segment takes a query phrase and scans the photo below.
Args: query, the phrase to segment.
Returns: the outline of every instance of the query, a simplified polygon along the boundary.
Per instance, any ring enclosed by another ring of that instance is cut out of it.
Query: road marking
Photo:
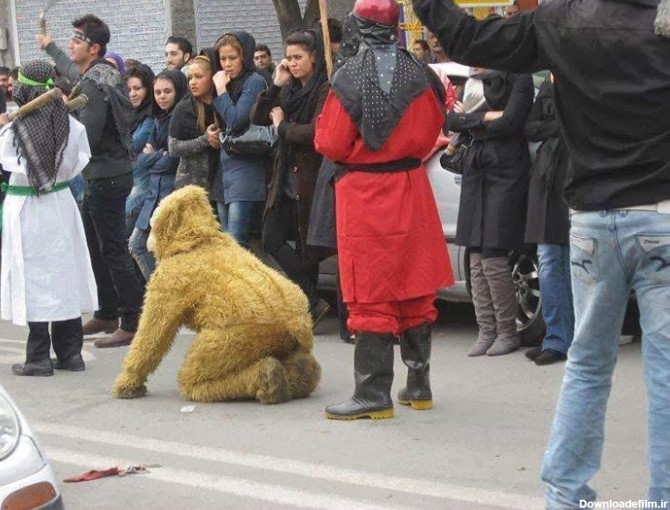
[[[460,501],[474,504],[487,505],[513,510],[527,510],[544,507],[541,499],[521,495],[478,489],[426,480],[394,476],[270,456],[154,439],[53,423],[37,422],[30,425],[39,433],[106,444],[110,446],[128,447],[148,451],[260,469],[324,480],[328,481],[419,495]]]
[[[301,508],[331,510],[413,510],[409,507],[369,503],[328,493],[310,492],[277,485],[224,476],[213,475],[187,470],[160,467],[141,475],[142,479],[148,478],[159,481],[206,490],[210,490],[242,497],[255,499],[288,506],[292,508]],[[49,460],[71,465],[83,466],[89,469],[93,466],[131,466],[138,463],[134,461],[81,453],[72,450],[57,448],[48,448],[48,454]]]

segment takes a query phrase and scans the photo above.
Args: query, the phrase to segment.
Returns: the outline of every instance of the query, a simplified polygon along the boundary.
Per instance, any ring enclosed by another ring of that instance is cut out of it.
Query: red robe
[[[453,277],[446,244],[432,190],[423,165],[410,171],[376,173],[351,170],[335,184],[339,268],[344,301],[348,303],[383,303],[405,301],[425,296],[433,296],[440,287],[453,285]],[[375,152],[366,147],[355,125],[338,99],[331,90],[316,124],[315,145],[317,151],[334,161],[349,165],[385,163],[411,157],[423,160],[432,149],[443,125],[442,110],[433,91],[429,89],[409,104],[400,122],[380,150]]]

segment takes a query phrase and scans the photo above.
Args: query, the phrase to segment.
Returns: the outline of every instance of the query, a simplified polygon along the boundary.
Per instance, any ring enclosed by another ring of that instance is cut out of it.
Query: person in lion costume
[[[309,396],[320,380],[320,367],[311,353],[313,343],[312,326],[307,299],[299,287],[238,245],[230,235],[221,232],[204,190],[196,186],[188,186],[174,192],[162,201],[152,218],[148,245],[159,263],[147,286],[144,306],[137,333],[125,358],[122,370],[112,388],[116,398],[133,398],[145,395],[147,378],[157,367],[169,349],[180,326],[185,325],[197,333],[178,374],[178,380],[183,398],[200,403],[241,399],[256,399],[263,404],[273,404]]]

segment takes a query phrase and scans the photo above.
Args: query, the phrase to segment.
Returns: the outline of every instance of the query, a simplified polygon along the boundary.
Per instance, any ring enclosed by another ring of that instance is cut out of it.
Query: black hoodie
[[[571,161],[566,196],[570,208],[583,211],[604,210],[657,203],[670,198],[670,114],[670,40],[653,34],[659,0],[557,0],[543,3],[535,10],[504,19],[477,20],[465,14],[450,0],[413,0],[415,11],[423,23],[436,35],[449,56],[458,63],[518,73],[549,69],[555,74],[556,112],[561,134]]]

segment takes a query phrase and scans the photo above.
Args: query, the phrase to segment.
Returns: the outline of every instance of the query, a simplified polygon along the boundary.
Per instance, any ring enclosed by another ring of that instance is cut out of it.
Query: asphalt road
[[[149,396],[124,402],[112,398],[109,391],[127,349],[97,350],[90,341],[85,344],[86,373],[58,373],[50,379],[12,377],[9,364],[22,360],[26,330],[3,323],[0,327],[0,379],[38,433],[59,480],[88,470],[135,464],[161,464],[149,473],[76,484],[60,484],[67,510],[158,509],[277,509],[308,508],[333,510],[422,509],[542,509],[539,471],[562,374],[562,365],[538,367],[527,361],[521,352],[500,358],[467,358],[465,354],[476,334],[473,313],[468,305],[447,305],[435,332],[432,374],[435,408],[430,411],[414,411],[398,405],[394,420],[339,422],[323,419],[323,407],[351,395],[353,347],[338,340],[335,317],[328,318],[317,330],[315,353],[323,368],[322,383],[311,398],[270,407],[251,402],[188,405],[177,392],[176,373],[193,334],[180,334],[171,352],[149,382]],[[622,345],[609,411],[603,468],[594,483],[602,499],[621,501],[642,499],[647,486],[645,404],[639,344]],[[396,377],[394,393],[402,386],[405,372],[396,350]]]

